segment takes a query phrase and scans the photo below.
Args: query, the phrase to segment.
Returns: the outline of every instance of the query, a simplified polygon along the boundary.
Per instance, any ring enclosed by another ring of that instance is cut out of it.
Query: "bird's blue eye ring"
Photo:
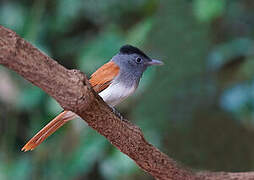
[[[137,57],[136,60],[137,63],[141,63],[142,61],[143,60],[139,57]]]

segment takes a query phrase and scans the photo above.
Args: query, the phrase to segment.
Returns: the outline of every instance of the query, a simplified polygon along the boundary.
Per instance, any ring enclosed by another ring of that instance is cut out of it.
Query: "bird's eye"
[[[137,63],[141,63],[142,59],[139,57],[137,57],[136,60]]]

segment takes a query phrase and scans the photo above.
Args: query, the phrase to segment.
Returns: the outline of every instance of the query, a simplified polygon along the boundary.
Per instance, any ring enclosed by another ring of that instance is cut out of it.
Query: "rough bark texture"
[[[196,174],[199,179],[204,180],[254,180],[254,172],[240,172],[236,173],[224,172],[206,172],[201,172]]]
[[[203,179],[208,180],[231,179],[239,180],[254,179],[254,173],[212,173],[208,172],[198,173],[194,173],[191,171],[177,165],[173,160],[146,141],[140,129],[131,123],[125,120],[121,120],[118,116],[113,113],[111,108],[93,91],[85,75],[77,70],[68,70],[21,38],[14,32],[4,27],[0,26],[0,63],[6,67],[15,71],[26,79],[42,89],[56,100],[64,109],[73,111],[85,120],[89,126],[108,139],[110,143],[134,160],[140,168],[149,173],[156,179],[165,180],[194,180]]]

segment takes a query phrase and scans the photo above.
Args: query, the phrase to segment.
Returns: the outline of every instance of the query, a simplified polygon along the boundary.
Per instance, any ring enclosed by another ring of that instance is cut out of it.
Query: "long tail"
[[[61,113],[47,124],[44,128],[39,131],[34,137],[30,139],[27,143],[22,149],[22,151],[26,152],[27,151],[32,150],[35,148],[44,141],[44,140],[67,122],[70,120],[74,119],[77,115],[74,113],[70,111],[64,111]]]

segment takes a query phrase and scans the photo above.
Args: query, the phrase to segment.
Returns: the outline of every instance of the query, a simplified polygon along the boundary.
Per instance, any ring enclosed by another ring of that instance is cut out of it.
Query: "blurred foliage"
[[[166,64],[162,67],[149,69],[144,75],[137,93],[119,106],[119,110],[127,118],[140,126],[149,142],[155,145],[172,157],[183,164],[195,169],[222,171],[246,171],[254,169],[254,70],[253,42],[254,28],[254,2],[250,0],[170,0],[166,1],[152,0],[109,1],[93,0],[58,0],[54,1],[24,0],[0,0],[0,24],[12,29],[27,40],[68,68],[76,68],[90,74],[114,55],[121,45],[129,43],[139,47],[152,57],[163,60]],[[21,147],[40,129],[61,111],[61,107],[50,97],[38,88],[32,85],[16,74],[0,66],[0,179],[92,179],[96,180],[131,179],[153,179],[149,175],[140,170],[133,161],[113,147],[105,138],[99,135],[91,129],[80,119],[69,123],[48,139],[35,150],[27,153],[20,152]]]

